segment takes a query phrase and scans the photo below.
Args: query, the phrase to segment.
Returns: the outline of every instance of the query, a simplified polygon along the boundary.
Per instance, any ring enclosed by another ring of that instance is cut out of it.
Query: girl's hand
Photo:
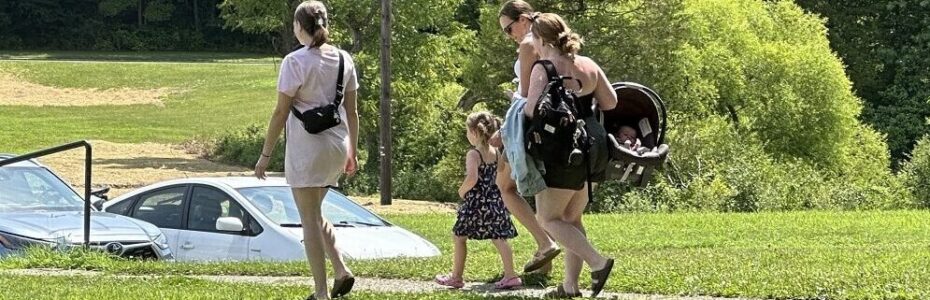
[[[354,176],[357,171],[357,163],[358,165],[357,156],[353,153],[347,157],[345,165],[345,172],[349,177]]]
[[[263,180],[267,178],[266,173],[267,168],[270,163],[270,157],[265,156],[261,155],[259,160],[258,161],[255,166],[254,173],[254,174],[258,179],[262,179]]]

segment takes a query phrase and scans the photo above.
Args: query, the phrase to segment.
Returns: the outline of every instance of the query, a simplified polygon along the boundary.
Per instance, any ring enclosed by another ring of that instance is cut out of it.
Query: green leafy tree
[[[862,119],[887,135],[889,149],[894,160],[906,159],[906,154],[914,145],[918,138],[930,132],[930,127],[924,121],[930,114],[930,106],[925,102],[930,95],[930,59],[927,55],[930,51],[930,2],[922,0],[878,1],[853,0],[849,1],[797,0],[799,5],[826,18],[830,43],[843,59],[849,76],[853,82],[856,93],[866,101]]]
[[[901,195],[901,183],[889,172],[889,158],[882,135],[857,121],[863,105],[855,95],[840,60],[832,53],[822,20],[803,11],[791,1],[726,1],[716,0],[632,1],[533,1],[538,10],[560,13],[586,41],[581,53],[599,61],[612,81],[635,81],[654,88],[666,99],[670,113],[669,138],[674,154],[672,167],[658,175],[653,187],[645,190],[627,189],[607,184],[601,190],[600,209],[641,209],[645,199],[653,209],[706,209],[743,211],[821,208],[907,207],[907,195]],[[501,38],[495,4],[482,7],[479,49],[471,52],[463,83],[469,90],[462,99],[462,104],[484,103],[502,110],[507,104],[499,93],[513,75],[510,67],[515,56],[499,55],[515,48],[512,42]]]

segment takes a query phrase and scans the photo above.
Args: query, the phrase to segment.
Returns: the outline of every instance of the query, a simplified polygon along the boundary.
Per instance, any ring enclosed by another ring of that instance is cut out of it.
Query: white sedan
[[[306,260],[299,214],[290,189],[282,177],[264,180],[248,177],[213,178],[196,178],[173,180],[147,186],[120,196],[104,204],[104,211],[144,220],[156,225],[164,232],[175,258],[180,261],[241,261],[252,260],[275,261]],[[423,238],[400,227],[393,225],[334,190],[329,190],[322,206],[323,216],[333,224],[337,242],[337,246],[348,259],[374,259],[404,257],[432,257],[440,254],[437,247]]]

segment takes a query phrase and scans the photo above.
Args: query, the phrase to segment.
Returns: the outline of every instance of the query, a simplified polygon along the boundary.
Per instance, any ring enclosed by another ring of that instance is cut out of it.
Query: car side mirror
[[[95,196],[103,200],[108,200],[108,198],[107,194],[110,190],[110,187],[105,187],[100,189],[92,191],[90,195]]]
[[[91,206],[92,206],[98,211],[103,211],[103,205],[105,201],[104,199],[96,198],[92,197],[92,199]]]
[[[217,220],[216,225],[216,229],[220,231],[231,232],[242,232],[244,228],[242,221],[238,218],[234,217],[222,217]]]

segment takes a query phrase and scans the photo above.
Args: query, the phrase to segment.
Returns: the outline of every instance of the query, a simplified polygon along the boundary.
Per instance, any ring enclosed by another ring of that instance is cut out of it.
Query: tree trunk
[[[380,138],[381,142],[380,157],[380,165],[381,169],[380,180],[381,205],[390,205],[392,201],[392,156],[391,103],[391,66],[390,62],[391,40],[391,18],[392,14],[391,5],[391,0],[382,0],[381,49],[380,61],[381,65],[380,129]]]
[[[143,26],[143,16],[144,0],[139,0],[138,9],[137,19],[138,21],[138,27],[141,29]]]
[[[199,13],[199,9],[198,0],[193,0],[193,9],[194,23],[195,29],[198,33],[201,31],[200,26],[201,25]]]

